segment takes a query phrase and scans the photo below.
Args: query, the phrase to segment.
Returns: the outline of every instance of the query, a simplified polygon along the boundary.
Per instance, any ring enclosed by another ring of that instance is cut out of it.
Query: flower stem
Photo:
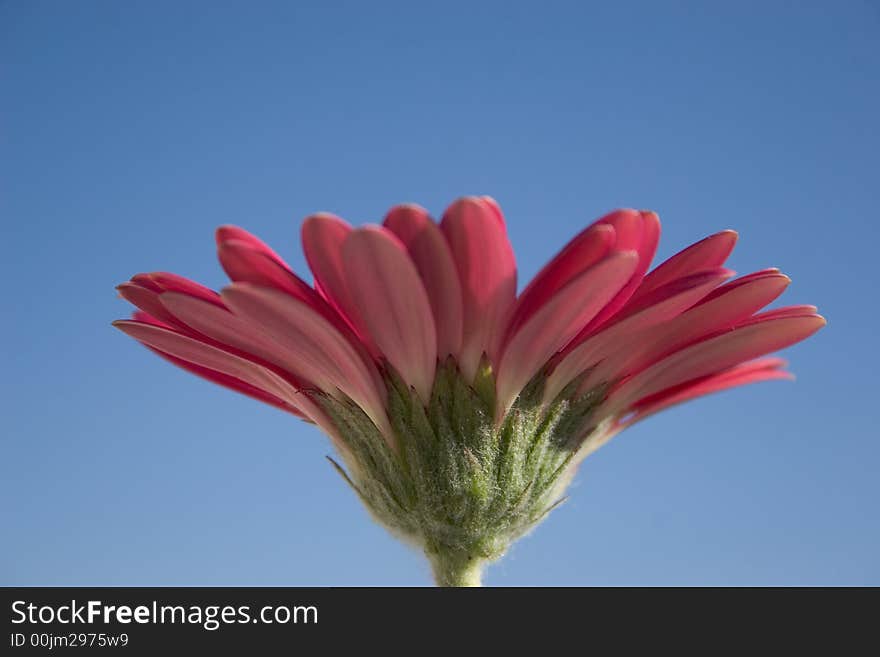
[[[485,564],[483,560],[459,553],[453,552],[427,554],[431,563],[436,584],[441,587],[480,587],[483,568]]]

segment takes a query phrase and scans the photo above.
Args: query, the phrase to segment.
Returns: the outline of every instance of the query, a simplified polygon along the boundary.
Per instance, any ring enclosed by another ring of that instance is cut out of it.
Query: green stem
[[[482,572],[485,565],[485,561],[459,553],[451,552],[442,554],[437,553],[427,554],[431,563],[436,584],[441,587],[481,587]]]

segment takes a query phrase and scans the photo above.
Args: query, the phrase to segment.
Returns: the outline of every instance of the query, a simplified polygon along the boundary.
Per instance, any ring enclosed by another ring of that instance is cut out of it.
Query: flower
[[[557,506],[580,461],[625,428],[669,406],[713,392],[763,380],[790,378],[781,359],[766,355],[809,337],[826,323],[813,306],[792,306],[759,312],[781,294],[791,280],[774,268],[737,278],[723,266],[738,237],[732,230],[718,232],[681,251],[649,272],[661,230],[655,213],[625,209],[609,213],[575,236],[517,296],[516,266],[500,207],[489,197],[467,197],[452,203],[438,225],[421,206],[394,206],[380,226],[353,227],[332,214],[311,215],[302,225],[302,241],[315,286],[296,276],[278,254],[244,229],[224,225],[216,233],[220,262],[233,282],[219,293],[169,273],[137,274],[117,290],[140,310],[114,325],[181,368],[270,404],[317,425],[329,436],[342,463],[329,459],[377,521],[426,552],[440,585],[478,584],[483,565],[495,559]]]

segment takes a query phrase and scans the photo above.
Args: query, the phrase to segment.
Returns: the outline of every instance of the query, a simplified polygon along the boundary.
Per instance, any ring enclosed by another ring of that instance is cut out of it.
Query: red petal
[[[224,307],[223,303],[218,294],[214,291],[193,281],[175,274],[164,272],[154,272],[147,275],[154,284],[162,291],[180,292],[188,295],[211,303],[220,307]]]
[[[140,310],[137,310],[132,313],[132,319],[144,323],[146,323],[165,328],[173,328],[173,327]]]
[[[350,342],[327,321],[307,305],[277,290],[256,287],[245,283],[235,283],[223,290],[222,296],[237,317],[244,321],[245,339],[259,345],[268,341],[269,353],[258,354],[302,376],[330,394],[340,390],[357,403],[373,421],[391,443],[393,438],[384,408],[384,389],[378,389],[370,371],[372,364],[364,361]]]
[[[128,301],[141,310],[165,324],[176,326],[185,329],[187,328],[169,312],[161,303],[159,299],[159,294],[155,291],[135,282],[128,282],[118,285],[116,289],[123,298]]]
[[[482,199],[471,197],[458,200],[448,208],[441,223],[441,228],[449,244],[462,287],[463,309],[463,339],[458,361],[464,375],[469,382],[474,378],[484,352],[495,364],[503,333],[516,294],[516,268],[514,255],[496,207]]]
[[[172,363],[183,369],[208,380],[282,409],[306,420],[315,423],[330,437],[337,449],[344,453],[348,450],[337,428],[307,394],[296,393],[295,401],[296,407],[274,395],[237,378],[177,357],[144,343],[152,351]],[[134,317],[143,323],[158,326],[155,319],[143,313],[137,312]],[[198,300],[194,303],[203,303]]]
[[[401,205],[392,209],[385,218],[384,225],[398,237],[405,246],[420,275],[431,304],[437,335],[437,353],[441,358],[458,353],[461,347],[462,335],[462,294],[457,270],[448,245],[439,228],[424,209],[413,205]]]
[[[606,224],[594,224],[580,233],[565,246],[534,278],[520,295],[507,329],[508,338],[512,334],[558,291],[576,277],[600,261],[610,252],[615,240],[615,232],[613,226]]]
[[[638,254],[632,251],[611,255],[578,276],[546,302],[513,336],[505,348],[497,372],[497,417],[502,417],[525,385],[554,354],[579,332],[582,327],[614,297],[630,278],[638,262]]]
[[[280,265],[283,269],[292,270],[285,261],[270,247],[264,242],[251,233],[239,227],[231,225],[225,225],[218,228],[215,233],[215,238],[218,248],[221,247],[224,242],[233,241],[243,242],[247,244],[253,249],[262,253]]]
[[[151,351],[176,366],[188,372],[206,380],[280,409],[290,413],[304,420],[312,422],[311,418],[307,417],[303,412],[271,394],[253,386],[241,380],[178,358],[142,343]]]
[[[584,329],[583,336],[591,334],[610,321],[614,321],[616,313],[624,307],[641,284],[655,254],[659,240],[660,232],[659,218],[652,212],[639,212],[637,221],[620,215],[606,222],[614,226],[617,237],[614,248],[616,250],[635,249],[639,255],[639,261],[630,280],[594,319]]]
[[[601,365],[601,371],[595,374],[612,380],[641,371],[665,356],[716,333],[730,328],[749,317],[756,311],[768,304],[781,294],[790,282],[789,278],[779,273],[767,273],[760,276],[749,276],[716,289],[694,306],[672,320],[631,337],[632,345],[620,350],[620,358],[611,359]]]
[[[647,275],[633,296],[633,301],[654,290],[672,281],[699,271],[722,266],[732,251],[738,237],[737,232],[730,230],[725,230],[703,239],[681,251],[662,263]]]
[[[782,358],[768,357],[739,365],[717,374],[665,390],[638,401],[634,406],[636,410],[635,414],[624,422],[624,426],[629,426],[667,408],[702,396],[732,388],[763,381],[795,378],[790,372],[781,369],[786,364]]]
[[[310,286],[290,271],[287,267],[264,252],[251,246],[246,242],[238,240],[228,240],[219,244],[218,249],[219,260],[230,279],[235,282],[248,282],[267,287],[272,287],[282,290],[306,303],[313,304],[318,296]]]
[[[126,320],[119,320],[112,325],[143,343],[170,356],[244,382],[250,386],[290,405],[297,409],[298,391],[278,375],[255,363],[175,331],[150,324]]]
[[[506,233],[506,225],[502,210],[497,202],[493,197],[484,195],[479,198],[492,212],[502,228]]]
[[[343,261],[349,289],[352,293],[362,323],[369,330],[373,340],[404,381],[415,388],[425,404],[429,403],[437,359],[437,339],[430,302],[417,270],[402,243],[387,229],[379,227],[364,227],[350,233],[343,246]]]
[[[669,320],[691,306],[731,275],[732,271],[719,268],[696,274],[672,282],[654,291],[621,320],[611,324],[572,349],[563,351],[563,355],[545,385],[545,399],[549,400],[555,398],[569,382],[588,369],[592,369],[590,376],[583,384],[603,382],[601,369],[595,367],[597,363],[602,363],[611,356],[637,343],[632,337],[642,331],[650,330],[661,323]]]
[[[746,325],[771,319],[810,316],[814,315],[817,311],[816,306],[810,305],[795,305],[769,310],[755,315],[742,321],[738,326]]]
[[[676,352],[635,375],[622,384],[609,396],[605,411],[609,416],[615,414],[635,401],[680,384],[730,368],[740,363],[789,346],[810,336],[824,326],[825,320],[820,315],[774,318],[742,326],[695,344]]]
[[[327,213],[318,213],[307,218],[302,225],[301,233],[303,246],[306,258],[315,278],[315,288],[336,310],[358,336],[373,355],[378,355],[379,351],[370,338],[368,330],[358,319],[357,307],[347,286],[342,258],[342,244],[353,229],[349,224],[337,216]]]

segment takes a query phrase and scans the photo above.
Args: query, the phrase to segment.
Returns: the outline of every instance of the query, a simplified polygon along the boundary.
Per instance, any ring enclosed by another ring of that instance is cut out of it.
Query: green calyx
[[[438,369],[428,407],[394,373],[387,373],[388,413],[396,440],[397,449],[392,449],[375,426],[357,405],[321,394],[315,396],[342,436],[345,449],[340,450],[346,469],[330,459],[337,470],[360,497],[374,518],[402,539],[423,549],[431,562],[438,586],[478,586],[483,565],[501,557],[511,543],[528,532],[561,502],[575,466],[574,457],[590,432],[591,412],[605,395],[602,388],[573,399],[578,382],[574,382],[551,403],[541,404],[543,377],[539,374],[522,393],[500,423],[494,419],[494,380],[489,368],[483,368],[471,386],[463,380],[454,361],[450,359]]]

